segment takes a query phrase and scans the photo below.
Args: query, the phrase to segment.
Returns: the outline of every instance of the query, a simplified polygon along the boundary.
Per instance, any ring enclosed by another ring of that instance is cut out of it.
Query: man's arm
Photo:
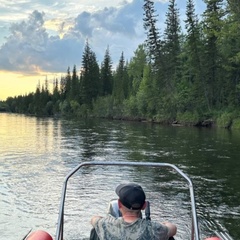
[[[91,219],[91,223],[93,227],[94,227],[97,221],[101,218],[103,217],[100,216],[93,216]]]
[[[165,222],[163,223],[166,227],[167,225],[169,236],[170,237],[171,237],[175,235],[176,235],[177,231],[177,229],[176,225],[173,224],[169,222]]]

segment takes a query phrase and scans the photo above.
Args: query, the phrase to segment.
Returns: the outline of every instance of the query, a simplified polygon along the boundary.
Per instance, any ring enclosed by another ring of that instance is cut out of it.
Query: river
[[[192,179],[195,189],[196,203],[201,236],[205,237],[211,234],[209,224],[213,222],[237,240],[240,235],[240,131],[229,131],[225,129],[162,126],[157,124],[89,119],[73,120],[46,118],[40,118],[15,114],[1,113],[0,118],[0,240],[21,240],[29,230],[45,229],[55,237],[62,186],[65,176],[80,163],[86,161],[122,161],[165,162],[174,164],[178,167]],[[123,167],[95,167],[83,170],[70,181],[66,199],[65,240],[83,239],[88,237],[91,227],[89,222],[92,215],[96,214],[105,215],[109,200],[117,197],[113,191],[119,182],[137,182],[142,185],[151,204],[152,219],[161,221],[170,220],[178,225],[178,234],[175,240],[187,240],[190,231],[189,200],[189,192],[185,183],[171,171],[164,171],[160,173],[155,169],[151,169]]]

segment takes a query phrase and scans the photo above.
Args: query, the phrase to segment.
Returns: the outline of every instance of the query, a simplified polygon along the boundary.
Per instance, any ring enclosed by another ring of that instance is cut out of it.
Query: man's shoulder
[[[111,215],[108,215],[104,217],[98,220],[100,221],[97,222],[106,223],[117,223],[122,221],[122,218],[116,218]]]

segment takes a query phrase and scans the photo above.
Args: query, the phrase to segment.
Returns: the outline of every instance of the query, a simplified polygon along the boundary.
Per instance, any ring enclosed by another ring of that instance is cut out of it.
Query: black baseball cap
[[[116,193],[119,197],[119,199],[122,204],[129,209],[134,210],[141,210],[145,202],[146,197],[144,192],[141,186],[137,184],[133,183],[129,183],[127,184],[121,184],[117,187],[115,191]]]

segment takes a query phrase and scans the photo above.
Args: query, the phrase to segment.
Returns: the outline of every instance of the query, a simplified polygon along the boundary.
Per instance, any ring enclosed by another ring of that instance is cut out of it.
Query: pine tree
[[[132,89],[131,94],[135,96],[137,93],[139,89],[143,76],[144,69],[147,63],[147,59],[146,52],[144,45],[142,44],[143,45],[139,45],[137,49],[134,53],[134,55],[132,59],[130,61],[128,68],[128,73],[130,78],[132,78]]]
[[[222,27],[222,19],[224,15],[222,8],[223,0],[204,0],[207,5],[207,7],[203,15],[204,17],[204,28],[205,40],[204,38],[205,44],[205,56],[204,60],[205,66],[204,65],[205,71],[205,77],[207,80],[207,91],[209,102],[210,107],[215,107],[219,105],[221,101],[222,78],[221,73],[219,72],[221,61],[219,53],[218,45],[219,35],[221,31]]]
[[[223,56],[222,67],[225,71],[224,75],[222,91],[224,91],[223,98],[224,98],[223,102],[225,106],[229,106],[234,107],[239,106],[240,102],[240,27],[239,29],[240,23],[240,9],[239,0],[228,0],[227,8],[226,9],[227,13],[227,17],[224,18],[224,22],[219,43],[221,56]]]
[[[65,89],[65,93],[66,99],[70,100],[71,94],[71,87],[72,83],[71,82],[72,80],[70,71],[70,67],[68,67],[67,72],[67,74],[65,78],[65,84],[66,82]]]
[[[180,52],[180,43],[179,41],[181,29],[180,25],[179,14],[179,10],[176,5],[176,0],[170,0],[169,3],[168,10],[166,16],[166,28],[164,34],[165,32],[165,47],[167,48],[167,52],[170,57],[169,60],[172,62],[177,62],[177,57]]]
[[[190,110],[197,109],[210,109],[209,102],[209,98],[207,92],[207,86],[203,72],[203,65],[202,61],[203,49],[201,39],[201,35],[200,31],[201,31],[199,22],[198,17],[195,12],[195,6],[193,0],[188,0],[186,7],[186,15],[185,26],[187,31],[185,48],[185,52],[186,60],[184,68],[185,68],[184,73],[186,82],[187,80],[187,86],[183,90],[185,93],[187,87],[189,92],[188,97],[190,97],[189,101],[193,104],[186,104],[189,106],[185,106]]]
[[[77,101],[79,98],[79,82],[77,74],[76,65],[74,65],[72,73],[71,81],[70,94],[70,99],[73,100]]]
[[[71,81],[70,67],[69,66],[67,70],[67,74],[64,78],[62,75],[60,82],[60,92],[62,100],[64,100],[70,97]]]
[[[123,51],[122,53],[119,62],[118,66],[117,66],[115,75],[114,76],[113,92],[114,100],[115,98],[117,103],[122,103],[122,102],[126,97],[127,93],[126,84],[126,74],[125,61]]]
[[[166,16],[166,28],[164,33],[165,39],[164,49],[165,55],[164,59],[167,62],[165,71],[165,75],[167,79],[165,79],[166,83],[166,87],[168,88],[171,93],[174,89],[175,82],[178,76],[177,77],[177,72],[180,64],[179,60],[180,48],[180,30],[179,11],[177,8],[175,0],[170,0],[167,13]]]
[[[58,78],[54,79],[53,89],[53,93],[52,98],[54,103],[56,103],[59,99],[60,101],[60,97],[59,86],[58,79],[56,79]]]
[[[59,89],[60,87],[59,92],[60,90],[60,96],[61,100],[64,100],[66,96],[65,97],[66,89],[66,78],[62,76],[61,76],[60,80],[60,84]]]
[[[43,105],[41,101],[41,92],[40,88],[41,90],[40,82],[39,82],[36,89],[34,96],[34,114],[38,115],[38,114],[42,113],[43,109]]]
[[[110,95],[112,94],[113,82],[112,64],[111,58],[110,56],[109,49],[108,47],[105,53],[104,60],[101,65],[101,72],[100,76],[101,88],[101,95],[105,96]]]
[[[161,43],[159,30],[157,28],[157,19],[158,15],[154,13],[157,11],[154,8],[154,2],[151,0],[144,0],[144,4],[143,6],[144,12],[143,25],[147,35],[146,44],[148,52],[149,62],[153,64],[154,65],[158,64],[159,61],[161,57]]]
[[[80,88],[81,96],[81,103],[89,105],[91,108],[92,104],[92,101],[96,99],[100,92],[100,78],[99,67],[97,62],[95,53],[92,51],[87,41],[84,51],[82,59],[82,65],[81,84],[80,82],[81,90]]]
[[[154,1],[150,0],[145,0],[143,8],[144,10],[144,14],[145,18],[143,18],[144,26],[144,30],[145,28],[147,34],[146,47],[148,54],[148,59],[151,75],[150,81],[151,87],[150,87],[153,91],[151,95],[151,99],[149,105],[149,111],[153,114],[157,112],[156,103],[162,104],[163,95],[165,95],[163,91],[166,86],[166,65],[167,63],[164,58],[163,41],[161,40],[159,31],[157,28],[157,16],[155,13],[154,5]]]

